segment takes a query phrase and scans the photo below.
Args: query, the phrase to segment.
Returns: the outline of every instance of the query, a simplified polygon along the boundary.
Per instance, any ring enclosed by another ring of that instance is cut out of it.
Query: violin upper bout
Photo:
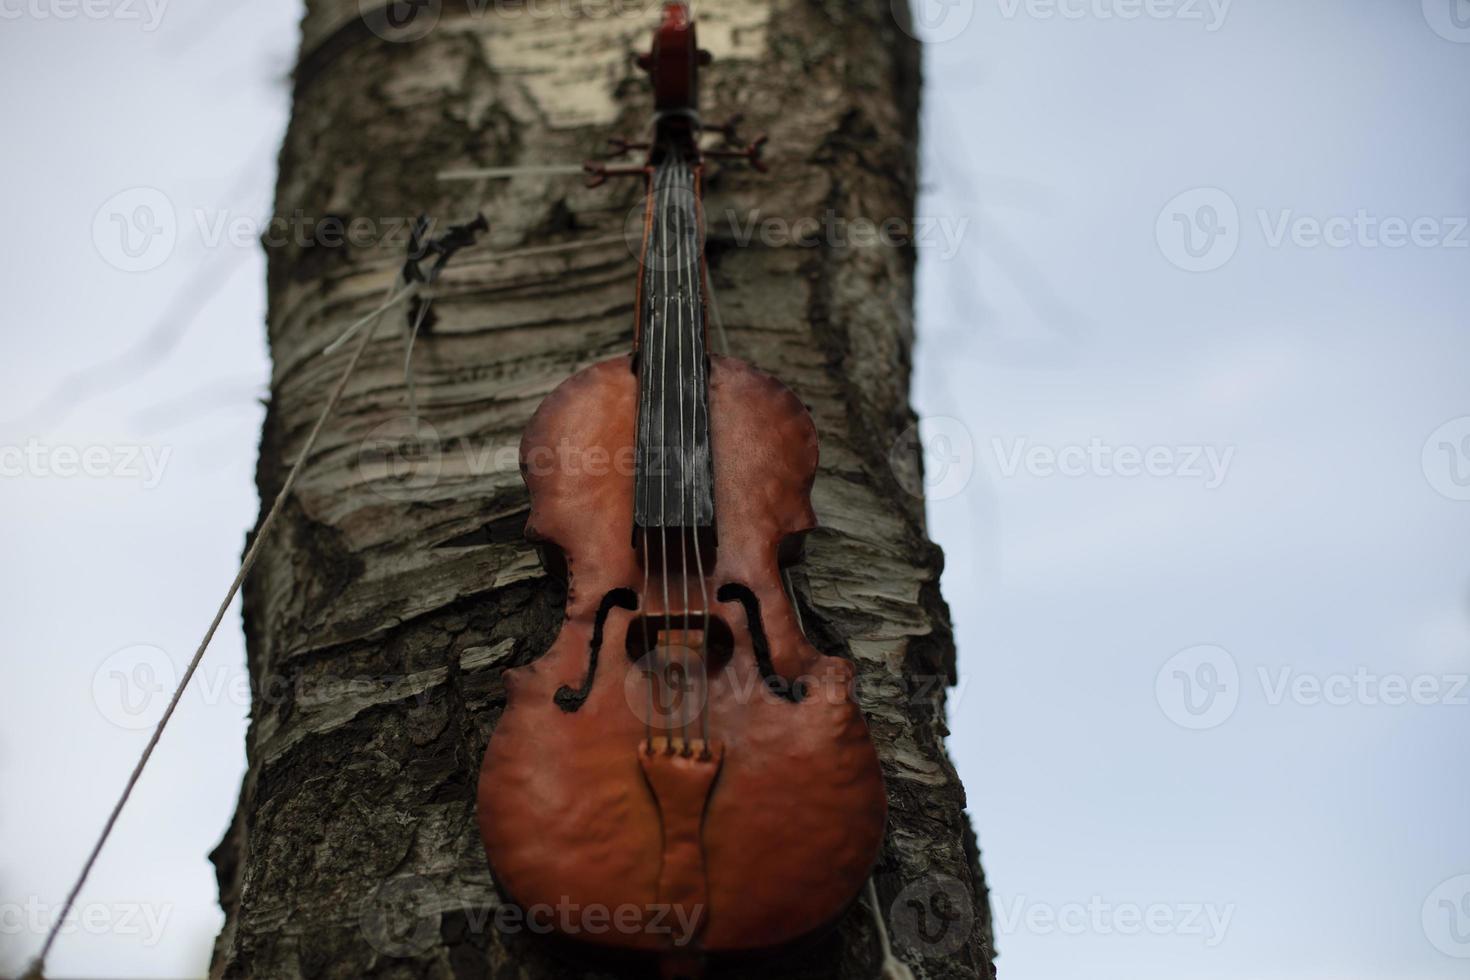
[[[772,524],[777,540],[813,530],[819,524],[810,499],[819,463],[818,435],[815,423],[805,404],[782,381],[742,360],[717,355],[711,357],[710,386],[712,437],[717,472],[723,474],[717,511],[729,515],[731,508],[751,511],[745,516],[754,522]],[[747,508],[750,501],[758,502],[759,508]]]

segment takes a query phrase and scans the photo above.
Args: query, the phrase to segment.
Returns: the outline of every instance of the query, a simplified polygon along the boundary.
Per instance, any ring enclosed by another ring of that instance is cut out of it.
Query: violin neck
[[[714,527],[713,482],[709,436],[708,364],[702,223],[699,199],[699,169],[686,158],[671,152],[657,165],[649,183],[640,301],[637,355],[640,389],[635,489],[635,523],[638,528],[697,530]]]

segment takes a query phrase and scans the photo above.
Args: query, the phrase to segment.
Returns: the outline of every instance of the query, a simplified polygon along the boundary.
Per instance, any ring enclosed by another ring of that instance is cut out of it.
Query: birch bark
[[[565,175],[446,185],[434,177],[443,168],[580,161],[601,152],[610,133],[639,134],[648,116],[646,83],[630,56],[646,46],[657,8],[630,0],[423,1],[398,27],[352,0],[307,0],[290,127],[281,154],[276,213],[293,234],[269,243],[269,336],[275,369],[257,476],[263,500],[273,497],[322,404],[341,359],[317,353],[348,324],[378,304],[402,262],[408,224],[423,211],[445,224],[485,213],[493,230],[445,272],[415,356],[421,428],[410,423],[402,370],[408,309],[392,311],[315,451],[285,518],[245,590],[245,620],[254,697],[247,772],[234,825],[215,853],[227,923],[216,944],[214,975],[228,977],[595,977],[553,958],[538,937],[510,927],[484,862],[472,815],[478,764],[505,700],[500,671],[539,656],[555,634],[562,597],[520,535],[528,503],[514,460],[519,434],[540,399],[576,369],[627,351],[632,331],[638,187],[613,185],[592,191]],[[909,391],[913,247],[876,241],[912,217],[920,55],[886,0],[727,0],[698,5],[700,42],[716,56],[702,92],[707,117],[743,112],[747,129],[769,131],[771,176],[717,167],[707,192],[708,261],[731,352],[778,375],[809,404],[822,437],[822,465],[814,496],[821,523],[794,578],[806,626],[820,647],[852,658],[891,794],[890,830],[876,880],[897,953],[922,978],[991,976],[988,899],[960,783],[945,751],[945,694],[957,670],[948,610],[938,588],[942,557],[927,535]],[[832,935],[762,971],[773,977],[874,978],[882,958],[870,910],[859,904]]]

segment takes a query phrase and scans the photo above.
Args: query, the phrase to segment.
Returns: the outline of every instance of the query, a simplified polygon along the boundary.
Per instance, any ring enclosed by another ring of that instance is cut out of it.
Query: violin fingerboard
[[[651,184],[648,205],[652,212],[645,244],[639,358],[640,388],[635,496],[635,524],[642,529],[700,529],[714,526],[713,477],[709,437],[708,362],[703,293],[703,254],[695,172],[688,162],[671,156],[660,165]]]

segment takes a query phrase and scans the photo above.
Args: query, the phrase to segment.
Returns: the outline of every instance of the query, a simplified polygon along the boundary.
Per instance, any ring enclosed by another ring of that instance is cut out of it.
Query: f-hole
[[[738,602],[744,610],[751,636],[752,647],[760,675],[772,694],[791,703],[800,703],[806,696],[805,686],[800,680],[789,682],[775,671],[771,657],[769,642],[764,629],[760,604],[757,597],[751,589],[738,583],[727,583],[718,590],[717,599],[722,602]]]
[[[579,690],[563,685],[554,696],[554,701],[564,712],[573,713],[580,709],[589,696],[594,682],[607,619],[613,608],[632,610],[638,609],[638,595],[633,589],[616,589],[606,594],[598,610],[589,649],[587,674]]]

